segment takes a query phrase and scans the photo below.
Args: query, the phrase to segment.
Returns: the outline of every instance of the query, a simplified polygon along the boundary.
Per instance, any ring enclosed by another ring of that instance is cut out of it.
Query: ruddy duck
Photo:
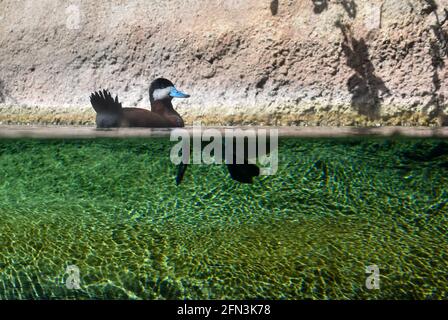
[[[174,109],[172,103],[172,98],[188,98],[191,96],[176,89],[172,82],[163,78],[159,78],[153,81],[149,89],[149,95],[151,106],[151,111],[139,108],[123,108],[117,97],[113,99],[112,95],[106,90],[95,92],[90,97],[91,103],[97,114],[96,119],[97,128],[136,127],[148,127],[152,128],[175,127],[183,127],[184,123],[183,119]]]

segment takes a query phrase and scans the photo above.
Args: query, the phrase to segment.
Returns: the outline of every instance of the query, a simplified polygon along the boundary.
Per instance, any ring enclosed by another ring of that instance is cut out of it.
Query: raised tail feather
[[[121,122],[122,114],[122,104],[118,100],[118,95],[114,100],[110,93],[106,90],[102,90],[91,94],[90,99],[92,106],[97,113],[96,122],[98,128],[108,128],[119,127]]]
[[[106,90],[102,90],[94,93],[90,97],[90,99],[92,106],[97,113],[122,113],[122,104],[118,100],[118,95],[114,100],[110,93]]]

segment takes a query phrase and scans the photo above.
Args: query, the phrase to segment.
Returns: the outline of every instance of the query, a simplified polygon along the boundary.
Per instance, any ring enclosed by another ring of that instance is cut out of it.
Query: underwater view
[[[279,142],[279,168],[276,175],[256,178],[253,185],[239,184],[230,178],[224,165],[191,165],[180,185],[176,186],[176,166],[170,162],[169,153],[174,143],[165,138],[93,139],[0,139],[0,299],[439,299],[448,297],[448,140],[438,139],[356,137],[352,138],[281,138]],[[379,268],[379,288],[368,289],[366,268],[373,265]],[[80,279],[79,288],[72,290],[67,284],[69,266],[76,266]]]

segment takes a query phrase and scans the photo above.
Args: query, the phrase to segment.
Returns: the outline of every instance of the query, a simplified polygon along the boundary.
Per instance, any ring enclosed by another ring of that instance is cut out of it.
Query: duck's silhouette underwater
[[[226,165],[228,169],[230,175],[232,179],[241,183],[249,184],[253,184],[253,178],[260,175],[260,169],[257,165],[249,163],[249,162],[246,156],[242,161],[238,161],[243,163],[237,163],[237,152],[235,146],[237,144],[233,144],[234,147],[229,158],[230,159],[226,159]],[[181,183],[183,179],[188,166],[185,162],[178,165],[178,168],[176,182],[178,186]]]
[[[184,127],[184,122],[182,118],[174,109],[172,102],[173,98],[188,98],[191,96],[178,90],[172,82],[164,78],[158,78],[151,83],[149,90],[149,96],[151,107],[151,111],[139,108],[123,108],[116,95],[115,100],[109,91],[105,90],[98,91],[91,94],[90,99],[92,106],[96,112],[96,122],[97,128],[105,129],[108,128],[131,127],[160,128]],[[256,165],[247,163],[240,164],[236,164],[236,160],[231,163],[226,164],[230,174],[233,179],[242,183],[252,183],[255,176],[259,176],[260,170]],[[176,179],[178,185],[181,183],[188,165],[181,163],[178,167],[178,171]],[[236,159],[235,151],[232,160]]]

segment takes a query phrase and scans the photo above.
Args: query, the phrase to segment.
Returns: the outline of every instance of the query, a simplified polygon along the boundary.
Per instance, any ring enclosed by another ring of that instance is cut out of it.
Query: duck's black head
[[[151,103],[155,101],[166,100],[171,100],[174,98],[189,98],[189,95],[177,90],[172,82],[164,78],[158,78],[151,83],[149,90],[149,94]]]

